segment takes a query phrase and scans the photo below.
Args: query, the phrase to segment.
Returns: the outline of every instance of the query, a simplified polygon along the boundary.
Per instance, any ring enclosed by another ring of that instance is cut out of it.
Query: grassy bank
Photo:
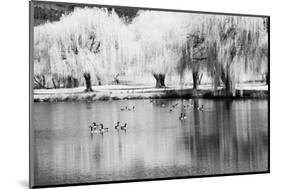
[[[83,87],[76,88],[70,89],[44,89],[34,90],[34,102],[48,102],[71,101],[79,101],[86,100],[84,101],[107,100],[122,100],[135,99],[158,98],[199,98],[228,98],[222,88],[219,88],[217,95],[214,95],[213,89],[210,85],[206,85],[200,86],[198,90],[194,90],[189,86],[168,86],[165,88],[155,88],[151,86],[138,86],[108,85],[106,86],[94,86],[93,88],[94,92],[89,92],[85,93]],[[236,96],[231,98],[243,98],[264,99],[268,98],[268,89],[267,85],[261,84],[244,84],[237,87]]]

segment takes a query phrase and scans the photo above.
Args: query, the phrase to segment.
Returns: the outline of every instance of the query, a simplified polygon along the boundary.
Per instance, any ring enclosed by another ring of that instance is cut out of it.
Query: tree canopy
[[[45,76],[63,78],[70,76],[81,80],[88,74],[103,83],[108,83],[121,74],[131,72],[136,74],[143,73],[150,73],[164,85],[165,75],[174,74],[184,75],[186,70],[191,70],[193,77],[194,88],[196,88],[200,73],[205,73],[213,79],[214,89],[222,81],[229,93],[234,94],[235,85],[241,81],[242,75],[249,75],[259,73],[268,73],[268,19],[260,17],[250,17],[200,14],[142,10],[129,12],[132,15],[129,22],[126,16],[121,17],[113,10],[98,8],[75,8],[72,13],[61,17],[59,21],[48,23],[34,27],[34,76]]]

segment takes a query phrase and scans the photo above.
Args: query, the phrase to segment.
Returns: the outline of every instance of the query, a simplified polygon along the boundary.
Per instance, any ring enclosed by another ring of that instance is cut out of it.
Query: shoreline
[[[148,99],[171,98],[201,98],[218,99],[222,98],[235,99],[268,99],[268,86],[259,84],[248,84],[236,88],[236,96],[232,97],[226,95],[224,89],[219,88],[216,95],[215,95],[210,85],[201,86],[196,91],[189,86],[170,86],[163,88],[155,88],[151,86],[125,86],[119,85],[97,86],[93,86],[93,92],[85,92],[83,87],[67,89],[39,89],[34,90],[33,101],[36,102],[56,102],[79,101],[86,101],[109,100],[119,100],[142,99]]]

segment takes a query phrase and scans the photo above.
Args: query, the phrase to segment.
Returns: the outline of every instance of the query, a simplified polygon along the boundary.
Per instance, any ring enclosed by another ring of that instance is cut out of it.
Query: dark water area
[[[163,99],[152,102],[148,100],[130,100],[108,101],[81,102],[35,103],[33,116],[34,140],[33,152],[34,156],[34,165],[35,185],[63,184],[140,179],[176,177],[236,173],[268,171],[268,100],[210,100],[200,99],[183,101],[182,99]],[[109,132],[102,134],[96,133],[91,135],[89,125],[94,121],[100,123],[109,128]],[[127,131],[118,131],[114,129],[117,121],[128,124]],[[129,107],[136,106],[135,111],[121,111],[125,106]],[[186,119],[180,122],[179,117],[182,111],[186,113]],[[201,105],[205,106],[203,111],[193,108]],[[171,106],[177,103],[179,104],[169,112]],[[184,109],[182,104],[190,104],[188,108]]]

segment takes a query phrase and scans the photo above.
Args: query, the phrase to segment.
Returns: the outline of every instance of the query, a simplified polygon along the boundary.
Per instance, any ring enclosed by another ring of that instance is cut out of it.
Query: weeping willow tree
[[[132,61],[133,53],[131,48],[134,46],[133,35],[125,23],[113,11],[108,12],[107,9],[89,8],[77,8],[70,14],[61,18],[61,21],[50,23],[35,27],[35,41],[34,46],[35,52],[34,67],[35,75],[40,75],[55,76],[60,78],[64,78],[70,76],[77,78],[84,78],[86,87],[86,91],[92,91],[92,77],[95,76],[99,84],[101,84],[103,80],[108,80],[114,75],[126,68]]]
[[[230,16],[223,16],[210,16],[208,20],[205,23],[206,39],[205,44],[206,44],[208,56],[207,61],[208,62],[207,67],[214,79],[214,84],[215,92],[220,79],[224,83],[226,95],[235,96],[235,87],[241,73],[245,73],[250,74],[263,72],[264,69],[267,69],[268,65],[264,51],[264,47],[267,46],[267,37],[263,22],[264,22],[263,18]]]
[[[204,23],[206,19],[206,15],[205,15],[190,14],[186,16],[187,23],[185,23],[185,35],[186,37],[184,46],[182,46],[182,56],[179,62],[178,61],[177,72],[181,75],[179,76],[183,77],[184,71],[187,70],[191,70],[192,74],[193,84],[193,89],[197,89],[203,75],[204,74],[199,72],[204,70],[206,62],[207,57],[205,40],[206,36],[204,25]]]
[[[50,57],[48,51],[48,43],[45,39],[41,39],[39,44],[39,40],[36,40],[35,45],[36,48],[34,48],[34,78],[33,76],[34,82],[34,86],[37,88],[45,88],[46,83],[46,79],[45,77],[46,75],[50,75],[51,73]],[[36,36],[39,37],[41,36]]]
[[[182,26],[183,15],[178,13],[174,13],[154,11],[140,11],[137,16],[133,21],[131,25],[136,37],[136,41],[139,45],[138,53],[137,58],[137,64],[144,72],[148,72],[152,74],[156,81],[156,88],[165,87],[165,79],[166,75],[172,72],[175,68],[176,64],[179,60],[184,37],[183,33]]]

